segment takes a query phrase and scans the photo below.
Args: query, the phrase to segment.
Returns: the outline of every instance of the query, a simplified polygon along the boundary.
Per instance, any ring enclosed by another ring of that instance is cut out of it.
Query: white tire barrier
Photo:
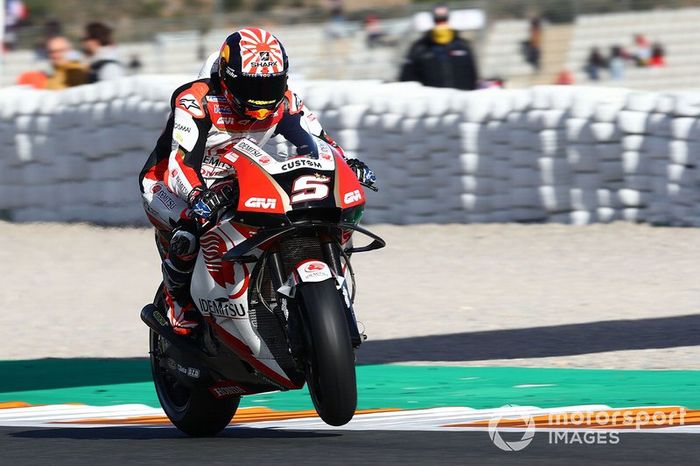
[[[324,128],[342,145],[348,154],[365,160],[378,174],[380,193],[368,193],[366,222],[417,223],[541,221],[581,224],[622,220],[700,227],[700,93],[645,93],[619,89],[549,86],[520,90],[492,90],[473,92],[427,88],[411,83],[382,84],[375,81],[308,81],[297,84],[309,108],[315,111]],[[171,92],[190,77],[141,76],[54,92],[12,88],[0,89],[0,144],[0,214],[18,221],[88,221],[107,224],[146,224],[136,178],[165,124]],[[288,144],[275,138],[270,150],[289,150]]]

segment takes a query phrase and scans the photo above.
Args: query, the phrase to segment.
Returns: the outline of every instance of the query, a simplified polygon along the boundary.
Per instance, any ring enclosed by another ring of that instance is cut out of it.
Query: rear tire
[[[349,422],[354,415],[357,404],[357,391],[354,355],[343,302],[334,280],[327,280],[319,283],[303,283],[298,289],[300,304],[302,308],[307,359],[306,378],[313,403],[317,412],[323,421],[332,426],[340,426]]]
[[[197,437],[214,436],[226,428],[237,410],[240,400],[240,396],[217,399],[208,391],[207,387],[199,386],[189,387],[184,385],[167,369],[161,365],[161,359],[165,349],[169,343],[151,329],[149,339],[150,359],[153,379],[158,398],[163,409],[170,420],[179,430],[190,436]],[[162,301],[157,298],[156,304],[162,310]]]

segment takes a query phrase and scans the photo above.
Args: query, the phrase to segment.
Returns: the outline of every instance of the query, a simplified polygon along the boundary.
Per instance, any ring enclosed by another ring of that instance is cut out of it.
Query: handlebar
[[[385,247],[386,243],[381,237],[355,224],[343,222],[336,223],[320,221],[302,221],[279,227],[265,228],[260,230],[253,236],[244,240],[225,253],[222,258],[225,261],[241,262],[256,261],[256,257],[247,255],[250,251],[269,241],[276,239],[300,229],[330,228],[331,229],[346,229],[355,231],[367,236],[372,239],[371,243],[365,246],[359,247],[354,247],[347,250],[346,253],[350,253],[367,252]]]

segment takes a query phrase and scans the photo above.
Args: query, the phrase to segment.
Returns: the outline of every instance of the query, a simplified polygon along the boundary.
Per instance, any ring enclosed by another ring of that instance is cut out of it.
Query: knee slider
[[[172,257],[180,259],[185,259],[189,258],[197,252],[198,248],[198,238],[193,232],[182,229],[178,229],[173,234],[170,241],[169,254]]]

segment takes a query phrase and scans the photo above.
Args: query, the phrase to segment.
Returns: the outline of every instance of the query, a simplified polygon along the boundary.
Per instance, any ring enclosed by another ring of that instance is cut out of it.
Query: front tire
[[[306,378],[313,403],[317,412],[323,421],[332,426],[340,426],[349,422],[354,415],[357,404],[357,391],[354,355],[343,302],[334,280],[327,280],[322,282],[301,284],[298,289],[304,330],[306,349]]]
[[[150,358],[153,378],[155,387],[161,406],[172,423],[181,431],[190,436],[197,437],[213,436],[225,429],[233,417],[238,407],[240,400],[240,396],[220,399],[214,398],[206,387],[188,387],[179,382],[177,378],[163,365],[161,360],[168,343],[152,330],[150,330]]]

